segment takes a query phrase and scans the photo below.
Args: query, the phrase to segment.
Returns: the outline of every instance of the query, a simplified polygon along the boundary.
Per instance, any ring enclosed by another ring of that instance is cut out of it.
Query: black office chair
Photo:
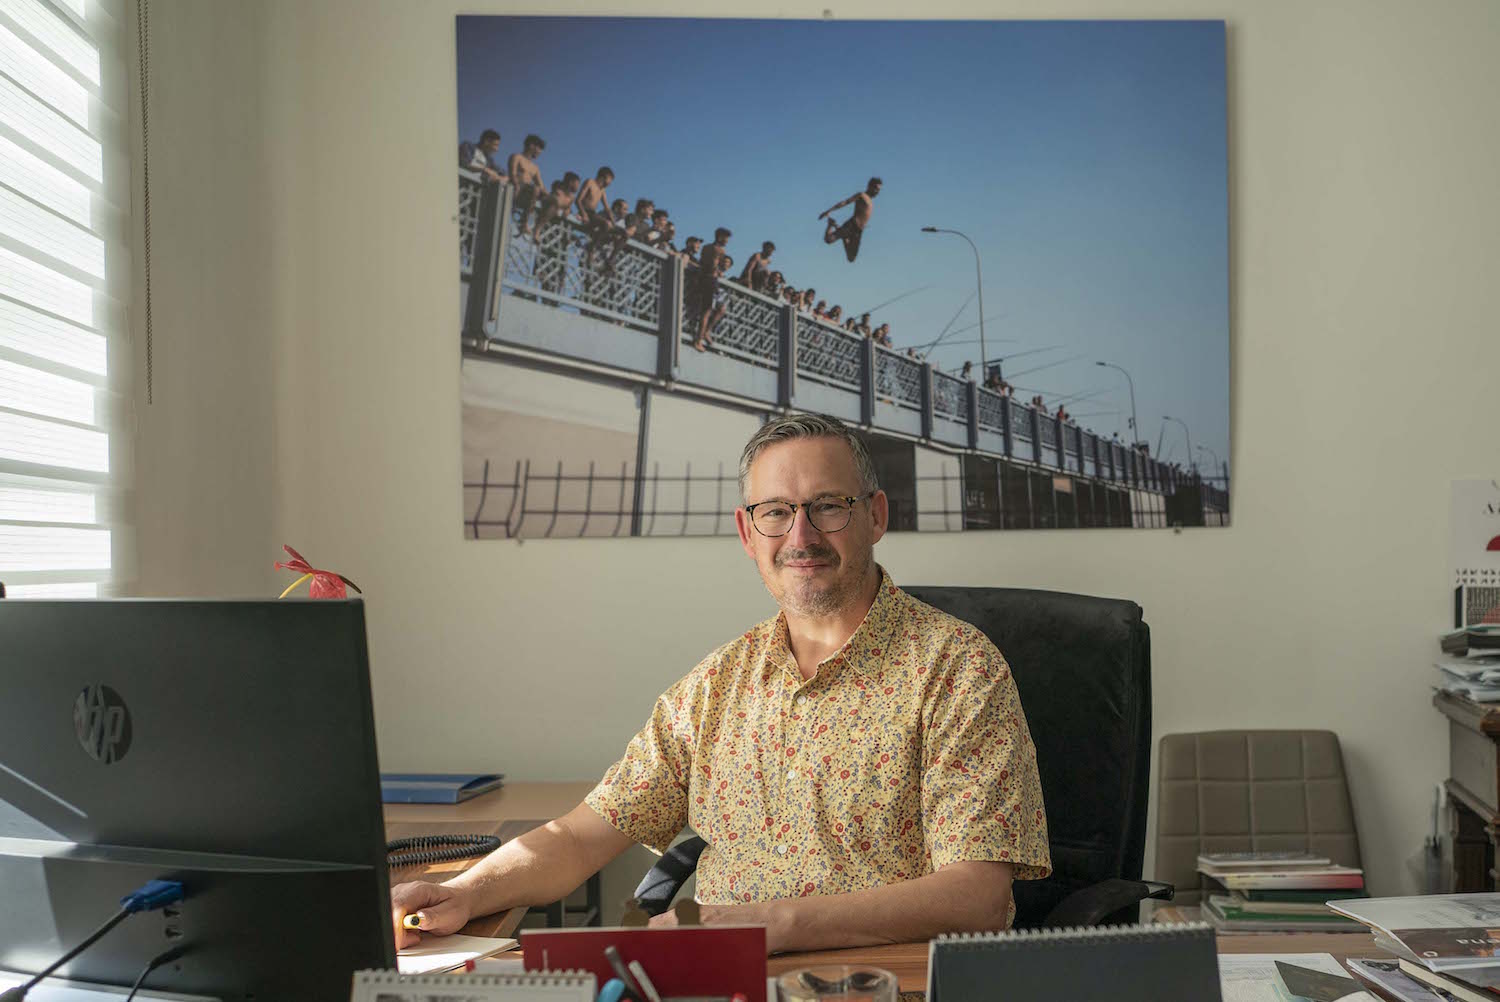
[[[1149,630],[1134,602],[1036,590],[920,586],[906,589],[911,595],[980,628],[1003,653],[1011,667],[1036,750],[1047,816],[1053,873],[1042,881],[1015,882],[1016,927],[1128,924],[1139,922],[1139,903],[1146,898],[1171,899],[1172,885],[1140,881],[1144,857],[1151,737]],[[698,837],[677,844],[659,860],[637,888],[636,899],[649,915],[664,911],[695,867],[706,844]]]

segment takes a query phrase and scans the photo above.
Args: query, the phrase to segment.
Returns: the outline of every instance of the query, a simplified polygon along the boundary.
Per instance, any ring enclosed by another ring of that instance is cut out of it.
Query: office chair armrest
[[[649,915],[654,916],[666,911],[686,880],[695,872],[698,860],[708,844],[701,837],[694,837],[685,840],[667,850],[641,881],[634,893],[638,906]]]
[[[1171,900],[1175,893],[1175,886],[1166,883],[1128,880],[1115,878],[1106,880],[1074,892],[1057,904],[1048,914],[1043,924],[1048,927],[1095,926],[1112,914],[1147,899]]]

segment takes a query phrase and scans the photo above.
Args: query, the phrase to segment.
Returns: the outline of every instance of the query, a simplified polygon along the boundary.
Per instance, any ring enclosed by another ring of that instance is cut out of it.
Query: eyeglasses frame
[[[812,523],[810,513],[806,521],[819,533],[827,534],[843,531],[852,520],[853,507],[860,501],[873,498],[876,490],[857,496],[821,495],[806,502],[798,503],[773,499],[742,506],[756,531],[767,538],[779,538],[790,533],[795,526],[798,510],[806,511],[808,505],[819,501],[830,500],[840,500],[849,505],[850,519],[837,530],[823,530]],[[754,509],[766,504],[784,504],[792,509],[792,518],[785,531],[774,535],[764,532],[756,523],[754,517]]]

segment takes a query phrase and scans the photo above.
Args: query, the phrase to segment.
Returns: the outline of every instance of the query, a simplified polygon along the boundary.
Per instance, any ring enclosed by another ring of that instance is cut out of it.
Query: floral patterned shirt
[[[784,614],[764,622],[714,652],[658,699],[650,720],[584,801],[617,829],[660,853],[688,825],[709,844],[697,864],[697,898],[715,904],[850,892],[922,876],[946,864],[967,860],[1011,862],[1017,879],[1040,879],[1051,872],[1044,808],[1033,746],[1008,664],[982,631],[906,595],[882,569],[879,593],[865,620],[839,651],[819,664],[813,678],[804,680],[791,653]]]

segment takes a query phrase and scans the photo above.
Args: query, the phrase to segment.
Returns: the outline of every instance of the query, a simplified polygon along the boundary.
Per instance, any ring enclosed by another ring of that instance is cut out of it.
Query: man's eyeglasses
[[[754,528],[764,536],[775,537],[784,535],[792,529],[799,507],[804,510],[811,525],[821,533],[832,533],[845,529],[851,520],[854,504],[874,496],[872,492],[857,496],[825,496],[800,504],[777,500],[766,501],[744,506]]]

